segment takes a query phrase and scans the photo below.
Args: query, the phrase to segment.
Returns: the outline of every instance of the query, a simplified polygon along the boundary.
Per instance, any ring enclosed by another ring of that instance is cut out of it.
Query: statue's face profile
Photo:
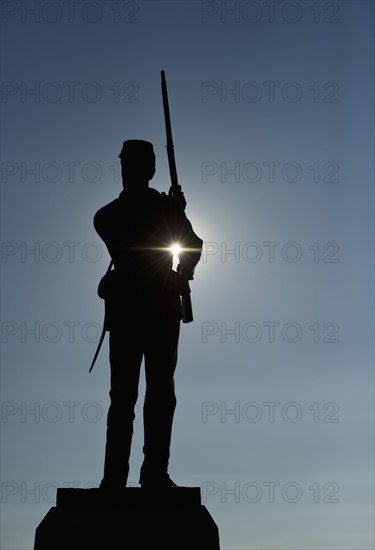
[[[154,159],[138,159],[131,161],[125,160],[121,160],[122,174],[123,180],[126,184],[134,182],[147,182],[151,180],[155,174],[156,168]]]

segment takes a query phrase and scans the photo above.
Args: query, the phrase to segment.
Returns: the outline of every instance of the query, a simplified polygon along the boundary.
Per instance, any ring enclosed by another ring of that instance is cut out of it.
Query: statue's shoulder
[[[165,196],[166,198],[167,196],[165,192],[160,192],[156,189],[151,187],[148,187],[147,190],[147,195],[151,198],[153,198],[157,200],[164,200]]]
[[[109,203],[103,206],[95,213],[94,218],[94,224],[96,228],[99,225],[112,217],[117,210],[121,207],[121,202],[118,197]]]

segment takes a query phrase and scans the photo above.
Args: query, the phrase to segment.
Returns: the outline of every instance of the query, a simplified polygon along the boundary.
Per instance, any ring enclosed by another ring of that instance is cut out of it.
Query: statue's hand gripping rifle
[[[165,72],[161,70],[161,83],[163,103],[164,114],[166,131],[167,145],[166,144],[171,183],[169,194],[176,196],[185,209],[186,203],[181,188],[178,182],[172,134],[167,88],[165,76]],[[182,295],[182,300],[183,322],[186,323],[193,321],[192,307],[189,284],[187,277],[180,264],[178,271],[183,280],[185,291]]]

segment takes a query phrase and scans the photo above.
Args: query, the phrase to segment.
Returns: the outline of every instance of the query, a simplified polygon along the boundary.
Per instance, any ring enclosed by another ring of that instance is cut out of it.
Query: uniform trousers
[[[146,389],[143,410],[144,442],[143,450],[144,458],[141,470],[140,481],[159,477],[166,473],[168,469],[173,418],[176,405],[174,374],[177,362],[177,354],[180,326],[180,316],[172,309],[166,309],[144,316],[137,312],[133,315],[126,314],[129,319],[116,323],[112,323],[109,333],[110,344],[110,406],[108,412],[103,484],[125,486],[128,477],[131,446],[133,432],[134,410],[137,399],[141,364],[144,358]]]

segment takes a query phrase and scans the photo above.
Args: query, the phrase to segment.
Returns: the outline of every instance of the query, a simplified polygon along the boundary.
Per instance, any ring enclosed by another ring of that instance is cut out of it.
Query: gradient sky
[[[182,326],[176,380],[177,402],[169,473],[179,485],[201,486],[203,501],[219,527],[222,549],[336,549],[373,549],[373,295],[374,5],[371,1],[145,2],[2,2],[2,522],[2,550],[32,549],[35,529],[54,502],[57,486],[90,487],[101,482],[109,379],[107,338],[93,372],[88,375],[104,310],[95,290],[110,258],[91,221],[96,211],[121,193],[117,157],[124,139],[150,139],[157,155],[157,171],[151,185],[164,192],[169,186],[159,71],[166,70],[178,174],[188,202],[187,213],[197,234],[204,240],[204,253],[191,286],[195,323]],[[145,381],[141,380],[129,481],[137,484],[142,457],[142,405]]]

